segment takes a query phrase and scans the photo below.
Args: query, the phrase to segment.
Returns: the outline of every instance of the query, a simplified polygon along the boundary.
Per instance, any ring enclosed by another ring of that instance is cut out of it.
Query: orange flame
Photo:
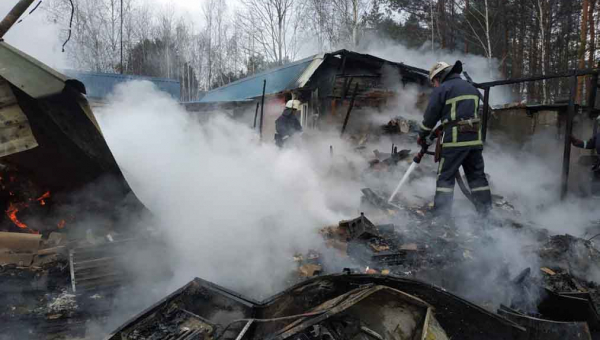
[[[10,203],[7,211],[6,212],[7,216],[11,219],[12,222],[20,228],[25,229],[29,228],[28,227],[27,225],[19,221],[17,217],[17,212],[20,210],[17,206],[12,203]]]
[[[6,212],[7,217],[17,226],[22,229],[28,229],[29,232],[37,234],[38,232],[33,230],[29,230],[28,226],[24,223],[19,220],[17,216],[18,212],[30,206],[28,202],[35,201],[30,197],[26,202],[16,203],[9,202],[9,206]],[[48,191],[39,197],[35,199],[42,206],[46,205],[45,199],[50,198],[50,191]],[[62,221],[58,223],[58,227],[63,228],[66,222]],[[10,192],[10,196],[14,196],[14,192]]]
[[[50,198],[50,190],[43,194],[43,195],[36,199],[36,201],[40,202],[40,206],[41,204],[42,206],[46,204],[45,201],[45,199]]]

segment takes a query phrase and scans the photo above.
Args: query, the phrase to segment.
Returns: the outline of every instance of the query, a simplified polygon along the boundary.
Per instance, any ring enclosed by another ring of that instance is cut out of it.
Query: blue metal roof
[[[287,90],[293,89],[297,87],[297,81],[314,59],[314,55],[310,57],[273,69],[268,70],[234,82],[210,91],[198,102],[220,102],[243,101],[262,95],[263,82],[266,78],[266,94],[272,94]]]
[[[138,76],[103,73],[99,73],[71,70],[64,70],[61,72],[69,77],[74,78],[82,82],[85,86],[88,97],[98,99],[104,99],[111,93],[116,85],[125,82],[137,80],[146,80],[154,83],[160,90],[172,95],[170,96],[179,101],[180,97],[180,83],[178,80],[162,78]]]

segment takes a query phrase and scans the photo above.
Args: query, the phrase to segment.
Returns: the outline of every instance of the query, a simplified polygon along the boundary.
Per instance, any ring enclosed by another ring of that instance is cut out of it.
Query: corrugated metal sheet
[[[0,40],[0,76],[30,96],[37,99],[50,96],[62,92],[66,83],[72,80],[42,63],[32,57]],[[85,89],[81,83],[73,80],[72,85],[80,92],[85,93]]]
[[[314,63],[320,63],[321,60],[312,55],[311,57],[273,69],[245,78],[208,92],[200,101],[201,103],[212,102],[219,102],[242,101],[262,95],[263,82],[266,78],[266,94],[272,94],[287,90],[295,89],[304,85],[298,83],[304,78],[308,79],[310,77],[303,77],[304,72],[308,69],[316,70],[316,67],[310,67]]]
[[[162,78],[126,75],[103,73],[97,73],[72,70],[62,70],[65,74],[82,82],[85,86],[88,98],[101,99],[106,98],[118,84],[124,83],[129,81],[142,80],[150,81],[157,86],[160,90],[169,94],[175,99],[179,100],[180,96],[180,83],[178,80]]]

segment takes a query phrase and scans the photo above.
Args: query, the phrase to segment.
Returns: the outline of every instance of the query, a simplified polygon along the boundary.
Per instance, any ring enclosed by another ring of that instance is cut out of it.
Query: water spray
[[[420,151],[413,159],[413,161],[401,179],[396,188],[388,200],[388,203],[391,203],[399,191],[408,179],[410,175],[416,168],[420,163],[422,159],[425,154],[435,155],[435,153],[427,151],[429,144],[423,144]],[[435,138],[435,134],[432,134],[432,137]]]

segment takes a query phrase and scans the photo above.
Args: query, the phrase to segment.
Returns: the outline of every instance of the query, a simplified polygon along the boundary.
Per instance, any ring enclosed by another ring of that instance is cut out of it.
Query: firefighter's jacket
[[[277,119],[275,123],[276,127],[276,133],[280,135],[281,138],[290,137],[294,134],[302,131],[302,127],[299,121],[294,114],[293,110],[287,107],[283,112],[281,116]]]
[[[420,136],[424,138],[435,128],[436,124],[440,121],[443,126],[443,135],[442,144],[444,148],[453,147],[482,147],[481,130],[480,118],[478,114],[480,95],[479,91],[472,85],[461,78],[459,74],[449,74],[439,87],[435,88],[431,94],[428,106],[424,115],[424,119],[420,126]]]

